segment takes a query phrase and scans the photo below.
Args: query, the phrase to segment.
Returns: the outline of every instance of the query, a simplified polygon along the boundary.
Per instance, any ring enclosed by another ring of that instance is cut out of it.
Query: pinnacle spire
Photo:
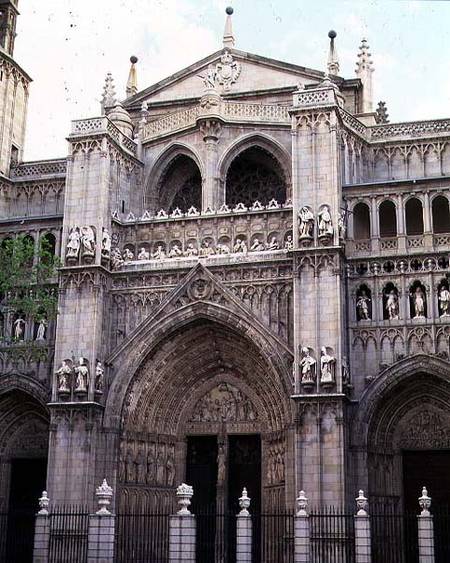
[[[356,69],[355,71],[356,75],[361,81],[363,85],[362,108],[362,112],[365,113],[372,112],[373,108],[373,97],[372,74],[374,71],[372,58],[369,45],[366,39],[363,38],[359,47],[359,51],[357,56]]]
[[[138,89],[137,84],[137,73],[135,65],[139,59],[135,56],[131,56],[130,59],[131,65],[130,69],[127,83],[126,88],[126,97],[128,98],[132,96],[137,93]]]
[[[225,11],[227,15],[226,19],[224,32],[223,39],[223,48],[233,48],[235,45],[235,39],[233,34],[232,23],[232,15],[234,11],[232,7],[228,6]]]
[[[111,73],[107,73],[103,90],[101,102],[101,112],[103,116],[106,112],[106,108],[114,107],[116,105],[117,101],[115,89],[114,80]]]
[[[328,36],[330,39],[330,43],[328,56],[327,69],[329,74],[338,75],[340,67],[339,66],[339,61],[336,47],[334,41],[337,35],[334,30],[329,30]]]

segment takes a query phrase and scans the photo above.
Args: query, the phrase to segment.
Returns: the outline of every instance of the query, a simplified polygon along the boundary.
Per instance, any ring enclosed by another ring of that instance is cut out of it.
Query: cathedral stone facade
[[[22,158],[30,77],[13,58],[17,0],[0,0],[0,237],[47,237],[62,262],[56,284],[59,297],[57,320],[40,329],[25,317],[23,334],[14,335],[15,316],[2,304],[0,355],[0,513],[18,502],[17,484],[25,476],[35,498],[44,487],[53,503],[93,505],[94,488],[106,477],[115,492],[115,509],[129,512],[172,508],[175,487],[183,481],[194,486],[194,504],[232,507],[245,485],[256,509],[292,509],[299,489],[305,490],[312,505],[345,506],[361,487],[371,500],[400,506],[426,483],[433,496],[450,502],[450,480],[439,471],[450,461],[450,303],[449,280],[450,220],[449,210],[450,119],[389,124],[384,102],[375,111],[372,98],[373,64],[366,40],[360,44],[354,78],[340,77],[334,31],[329,33],[327,73],[237,50],[232,29],[232,9],[228,9],[222,48],[145,90],[137,89],[137,59],[132,57],[126,96],[119,102],[111,75],[107,75],[99,116],[72,121],[67,158],[24,163]]]

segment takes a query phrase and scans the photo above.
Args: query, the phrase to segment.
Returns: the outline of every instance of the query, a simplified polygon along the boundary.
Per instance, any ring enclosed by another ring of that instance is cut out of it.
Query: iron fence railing
[[[434,534],[435,556],[435,563],[448,563],[450,560],[450,506],[443,506],[441,507],[437,507],[433,509]]]
[[[372,563],[418,563],[418,528],[417,514],[403,513],[390,506],[383,507],[372,507],[370,515]]]
[[[333,507],[330,507],[315,511],[310,512],[310,533],[311,559],[313,563],[354,563],[355,559],[355,537],[354,514],[343,512]]]
[[[50,533],[49,542],[49,563],[87,563],[87,558],[89,519],[89,513],[86,508],[77,506],[56,506],[52,510],[49,516],[49,529]]]
[[[157,513],[120,513],[116,515],[116,528],[115,559],[116,563],[145,563],[150,561],[156,563],[167,563],[169,554],[169,522],[171,514],[159,512]]]

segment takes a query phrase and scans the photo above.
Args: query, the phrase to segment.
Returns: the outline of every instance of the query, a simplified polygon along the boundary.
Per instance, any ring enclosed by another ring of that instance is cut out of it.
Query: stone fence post
[[[42,496],[39,500],[40,509],[36,516],[33,555],[33,563],[47,563],[49,559],[49,551],[50,529],[49,514],[48,510],[49,504],[49,499],[47,495],[47,491],[43,491]]]
[[[294,529],[294,563],[309,563],[310,559],[310,525],[309,516],[307,511],[308,503],[308,499],[302,489],[297,498],[297,503],[298,509],[295,516]]]
[[[169,528],[169,563],[195,563],[196,557],[196,524],[195,517],[188,509],[191,503],[191,499],[193,495],[193,487],[183,483],[177,489],[176,495],[178,499],[178,503],[181,507],[177,514],[170,517]]]
[[[248,510],[251,500],[248,496],[246,487],[242,490],[242,495],[239,499],[239,503],[241,510],[238,514],[236,524],[237,528],[236,539],[236,563],[252,563],[252,523],[250,514]]]
[[[113,490],[107,483],[106,479],[104,479],[102,485],[96,488],[96,495],[99,505],[99,509],[96,513],[89,516],[88,545],[88,554],[87,563],[109,563],[114,560],[115,530],[115,515],[108,510],[113,494]]]
[[[358,510],[354,518],[355,520],[355,563],[371,563],[371,543],[370,520],[367,511],[368,502],[362,490],[359,490],[359,496],[355,499],[356,501]]]
[[[422,496],[418,498],[419,504],[422,510],[418,517],[418,539],[419,563],[434,563],[435,559],[434,550],[434,534],[433,517],[429,510],[431,503],[431,499],[428,495],[427,490],[424,486],[422,490]]]

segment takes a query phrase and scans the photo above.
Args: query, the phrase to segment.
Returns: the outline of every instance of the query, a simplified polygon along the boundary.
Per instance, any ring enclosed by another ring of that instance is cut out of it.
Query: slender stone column
[[[47,495],[47,491],[43,491],[42,496],[39,500],[40,509],[36,516],[35,525],[34,545],[33,554],[33,563],[47,563],[49,559],[49,549],[50,529],[49,514],[48,509],[49,503],[49,499]]]
[[[113,493],[112,489],[107,483],[106,479],[104,479],[102,485],[95,490],[99,505],[99,509],[96,513],[89,516],[88,547],[88,554],[87,563],[109,563],[114,560],[115,530],[115,515],[111,513],[108,509]]]
[[[435,559],[434,550],[434,534],[433,517],[430,512],[429,509],[431,505],[431,499],[428,495],[427,490],[424,486],[422,490],[422,496],[418,498],[419,504],[422,510],[418,517],[418,539],[419,559],[419,563],[434,563]]]
[[[177,489],[177,493],[178,502],[181,508],[176,514],[170,518],[169,529],[169,563],[195,563],[196,551],[196,525],[195,516],[191,514],[188,508],[191,503],[191,499],[193,495],[193,488],[183,483]]]
[[[250,514],[248,510],[251,499],[248,497],[246,488],[243,488],[242,495],[239,499],[239,503],[241,510],[237,516],[236,553],[236,563],[252,563],[252,523]]]
[[[295,517],[294,532],[295,535],[294,540],[294,563],[309,563],[310,559],[310,527],[309,516],[307,512],[308,499],[305,495],[305,491],[301,490],[297,499],[298,510]]]
[[[355,500],[356,500],[358,510],[355,516],[355,563],[371,563],[371,543],[370,520],[367,511],[367,499],[361,489],[359,495]]]

